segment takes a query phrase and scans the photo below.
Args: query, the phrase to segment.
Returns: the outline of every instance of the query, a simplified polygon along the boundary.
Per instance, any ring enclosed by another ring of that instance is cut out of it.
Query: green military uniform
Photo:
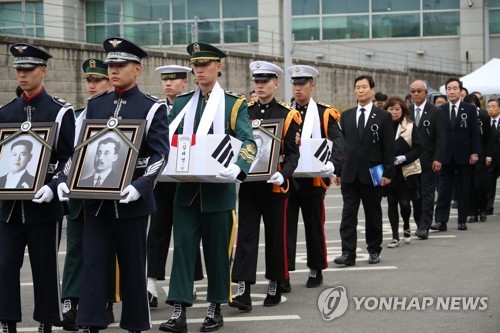
[[[169,302],[180,302],[191,306],[192,300],[193,280],[196,256],[201,238],[203,242],[204,256],[208,279],[208,288],[207,301],[217,303],[228,303],[230,294],[230,267],[229,263],[232,246],[230,241],[235,225],[234,210],[236,206],[236,185],[231,183],[178,183],[174,203],[174,255],[168,299]],[[242,141],[242,147],[236,163],[243,171],[237,178],[244,178],[248,172],[256,152],[256,148],[247,111],[247,105],[243,96],[227,91],[225,95],[225,133],[237,138]],[[191,92],[177,97],[169,117],[170,123],[189,101],[195,92]],[[196,110],[204,110],[207,100],[200,96]],[[181,123],[176,133],[182,134],[183,127]],[[199,124],[200,114],[196,115],[195,122]]]

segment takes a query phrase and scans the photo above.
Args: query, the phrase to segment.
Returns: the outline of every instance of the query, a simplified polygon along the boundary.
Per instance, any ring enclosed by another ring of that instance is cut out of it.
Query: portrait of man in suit
[[[118,155],[121,146],[120,142],[111,137],[107,137],[98,142],[93,162],[93,167],[94,171],[92,175],[80,181],[79,186],[90,187],[111,187],[115,188],[119,186],[121,178],[119,173],[115,172],[115,163],[118,159]]]
[[[33,156],[32,152],[33,148],[33,144],[30,140],[20,139],[12,143],[10,150],[10,152],[5,155],[5,159],[8,159],[9,171],[4,175],[0,177],[0,188],[9,189],[29,189],[33,187],[34,181],[34,176],[28,172],[27,167]],[[2,165],[8,162],[4,162],[4,158],[2,158]]]
[[[250,168],[250,173],[264,173],[269,171],[269,165],[271,157],[270,154],[272,147],[273,141],[272,143],[272,138],[266,135],[256,134],[254,134],[254,139],[257,145],[258,150],[254,160]]]

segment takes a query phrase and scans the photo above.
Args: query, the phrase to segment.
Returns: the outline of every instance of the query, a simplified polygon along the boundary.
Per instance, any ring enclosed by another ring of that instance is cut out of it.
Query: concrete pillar
[[[483,0],[465,0],[460,2],[461,6],[460,11],[460,59],[464,67],[462,69],[464,73],[468,73],[476,69],[484,64],[484,41],[484,12],[483,8],[484,2]]]
[[[45,38],[48,39],[58,40],[79,41],[85,42],[85,1],[77,0],[44,0],[44,10]]]

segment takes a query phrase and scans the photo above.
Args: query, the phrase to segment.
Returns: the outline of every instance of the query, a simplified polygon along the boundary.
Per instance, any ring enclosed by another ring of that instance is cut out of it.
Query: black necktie
[[[358,119],[358,130],[359,138],[361,138],[363,134],[365,123],[365,113],[364,115],[365,109],[363,108],[361,108],[360,111],[361,112]]]
[[[95,186],[97,187],[101,186],[102,182],[101,184],[101,178],[99,174],[96,180]]]
[[[455,109],[455,105],[452,105],[452,108],[450,118],[452,128],[454,128],[455,124],[456,114]]]
[[[495,131],[497,128],[496,123],[496,119],[493,119],[492,122],[492,127]]]

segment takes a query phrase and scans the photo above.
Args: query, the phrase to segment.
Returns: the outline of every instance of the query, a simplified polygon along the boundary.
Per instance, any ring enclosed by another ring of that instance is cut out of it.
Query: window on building
[[[372,0],[372,12],[388,12],[411,11],[415,11],[420,9],[420,0],[406,0],[402,1],[388,0]]]
[[[292,16],[311,15],[318,15],[320,14],[319,10],[320,6],[320,0],[292,0]]]
[[[423,17],[423,36],[451,36],[460,34],[460,14],[457,10],[452,12],[424,12]]]
[[[45,38],[44,29],[44,24],[43,5],[42,1],[25,1],[25,10],[23,14],[22,3],[18,1],[16,2],[0,2],[0,34],[24,36],[41,38]],[[24,28],[22,23],[24,20]]]
[[[323,39],[327,40],[344,39],[352,39],[369,38],[369,19],[368,15],[357,15],[355,16],[349,16],[327,17],[323,17]]]
[[[500,24],[497,23],[500,22],[500,0],[489,0],[489,33],[492,34],[500,34]]]
[[[315,17],[311,18],[301,18],[293,19],[292,24],[292,32],[294,35],[295,40],[320,40],[320,28],[319,17]]]
[[[374,15],[372,18],[372,38],[386,38],[409,37],[416,37],[420,36],[420,23],[419,14],[401,14],[397,15],[393,14],[387,15]]]

